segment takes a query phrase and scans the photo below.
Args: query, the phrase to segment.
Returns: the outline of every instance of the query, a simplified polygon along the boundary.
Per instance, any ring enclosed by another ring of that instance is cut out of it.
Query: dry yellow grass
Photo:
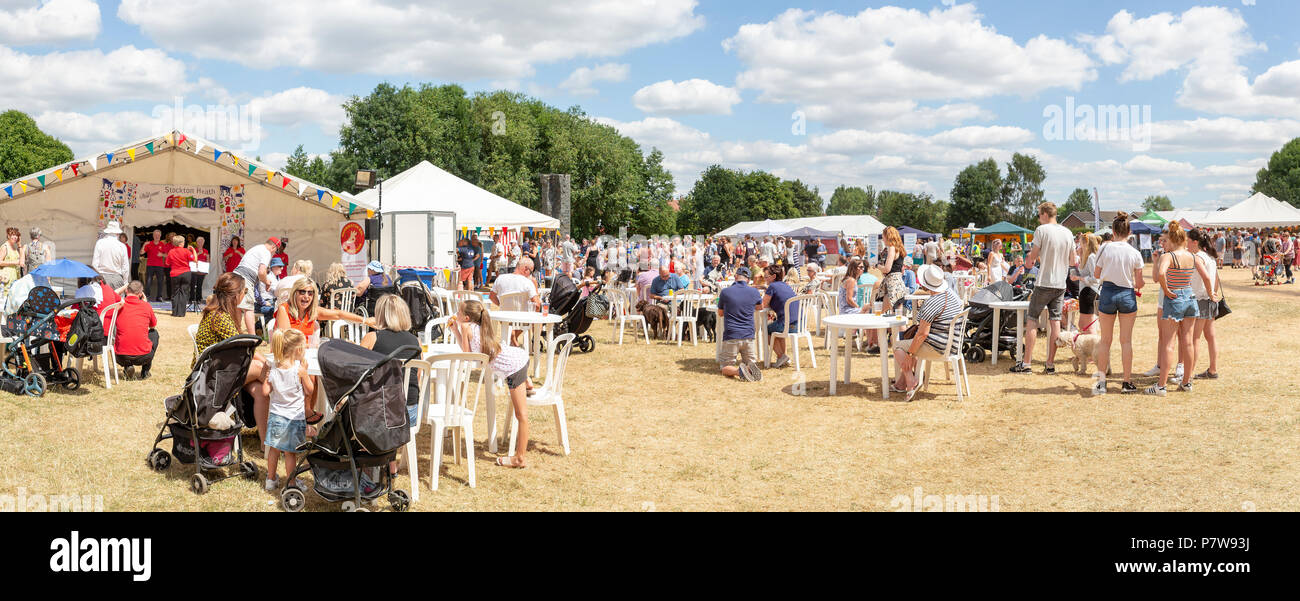
[[[1054,376],[1007,374],[1008,363],[971,365],[973,398],[958,404],[953,386],[941,378],[911,404],[880,400],[877,358],[855,354],[855,380],[835,397],[826,397],[829,356],[818,348],[818,369],[805,369],[808,396],[791,395],[793,368],[765,371],[763,383],[729,381],[716,374],[712,344],[681,348],[665,343],[612,345],[609,323],[595,323],[596,351],[571,360],[567,393],[572,455],[561,455],[551,412],[535,411],[529,469],[495,468],[478,424],[477,489],[465,486],[465,466],[445,461],[438,493],[428,490],[429,431],[420,436],[422,498],[414,510],[891,510],[891,499],[920,487],[928,495],[998,495],[1000,510],[1187,510],[1238,511],[1247,506],[1270,511],[1300,509],[1298,358],[1297,286],[1255,288],[1244,270],[1222,273],[1233,315],[1219,322],[1221,380],[1198,381],[1195,394],[1172,392],[1164,398],[1110,394],[1097,400],[1088,394],[1088,378],[1064,372]],[[187,321],[160,315],[163,346],[152,380],[104,389],[97,375],[75,394],[55,390],[42,399],[0,395],[0,494],[99,494],[109,511],[209,510],[280,511],[261,483],[232,478],[201,497],[188,492],[189,471],[176,463],[163,475],[147,469],[144,459],[163,416],[161,401],[183,382],[190,356]],[[1154,292],[1143,297],[1137,331],[1135,371],[1155,363]],[[309,511],[335,510],[309,495]],[[251,454],[264,470],[260,451]],[[404,471],[398,485],[410,487]]]

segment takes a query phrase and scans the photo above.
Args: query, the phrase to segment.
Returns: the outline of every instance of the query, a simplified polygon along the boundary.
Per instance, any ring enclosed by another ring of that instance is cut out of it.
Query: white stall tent
[[[1188,220],[1200,226],[1213,227],[1256,228],[1296,226],[1300,224],[1300,210],[1286,203],[1276,200],[1261,193],[1258,193],[1248,199],[1225,210],[1210,213],[1202,221]]]
[[[173,132],[132,142],[114,149],[0,184],[0,223],[17,228],[25,235],[32,226],[39,226],[56,247],[58,256],[89,264],[99,234],[104,181],[162,185],[227,186],[242,190],[244,203],[244,238],[246,247],[274,236],[290,238],[286,252],[291,260],[311,259],[319,273],[341,259],[339,224],[351,217],[365,219],[367,211],[376,208],[363,200],[304,181],[183,132]],[[121,215],[122,227],[130,236],[137,230],[172,222],[207,231],[212,265],[203,289],[208,290],[222,270],[222,218],[219,210],[155,210],[127,206]]]
[[[382,182],[383,199],[381,212],[445,211],[455,213],[457,228],[480,228],[485,232],[490,228],[532,228],[559,229],[559,220],[528,208],[480,188],[426,161],[418,164]],[[358,198],[370,205],[379,206],[379,188],[373,188],[359,194]]]
[[[872,216],[866,215],[837,215],[774,220],[742,222],[732,226],[718,233],[719,236],[741,236],[755,231],[779,233],[787,232],[806,227],[829,232],[841,232],[848,238],[862,238],[883,233],[885,225]]]

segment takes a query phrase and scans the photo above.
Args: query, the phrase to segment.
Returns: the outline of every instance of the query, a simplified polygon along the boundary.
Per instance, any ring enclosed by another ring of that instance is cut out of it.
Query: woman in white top
[[[1218,302],[1221,297],[1221,282],[1218,271],[1218,257],[1216,249],[1206,233],[1200,229],[1194,229],[1188,232],[1189,251],[1193,252],[1197,262],[1203,265],[1212,283],[1212,290],[1207,288],[1200,277],[1192,277],[1192,289],[1198,305],[1198,317],[1194,328],[1191,354],[1194,365],[1200,337],[1204,336],[1207,344],[1209,366],[1205,372],[1195,375],[1195,379],[1215,379],[1219,377],[1217,366],[1217,345],[1214,326],[1218,311]]]
[[[1139,392],[1131,382],[1133,353],[1132,344],[1132,334],[1137,315],[1137,294],[1145,285],[1142,270],[1144,262],[1139,251],[1129,244],[1130,230],[1127,213],[1119,212],[1112,224],[1112,241],[1101,246],[1093,262],[1094,266],[1092,276],[1102,282],[1098,298],[1098,308],[1100,312],[1101,336],[1095,356],[1097,367],[1092,394],[1097,395],[1106,394],[1106,375],[1109,370],[1110,350],[1117,318],[1120,325],[1120,341],[1123,369],[1122,393],[1129,394]]]
[[[497,457],[496,465],[514,468],[525,468],[525,456],[528,444],[529,426],[527,415],[527,395],[531,393],[532,385],[528,377],[529,353],[523,348],[512,346],[502,346],[495,331],[489,312],[480,301],[466,300],[461,303],[459,311],[449,325],[463,351],[473,353],[481,353],[488,356],[490,368],[495,376],[503,378],[508,389],[515,417],[518,421],[517,442],[514,456]]]
[[[1003,247],[1003,243],[1001,239],[994,239],[987,257],[988,281],[993,282],[1004,281],[1008,273],[1008,265],[1002,253]]]
[[[1100,285],[1100,280],[1094,276],[1097,252],[1101,244],[1101,240],[1095,233],[1082,234],[1078,252],[1081,262],[1078,271],[1078,275],[1070,275],[1071,279],[1080,282],[1080,290],[1078,298],[1079,315],[1078,324],[1079,331],[1085,334],[1097,333],[1098,320],[1096,308]]]

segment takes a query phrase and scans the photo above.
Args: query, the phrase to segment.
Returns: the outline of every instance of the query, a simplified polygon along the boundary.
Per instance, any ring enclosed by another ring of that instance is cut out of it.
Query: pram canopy
[[[549,297],[549,312],[558,315],[568,315],[580,301],[580,292],[572,279],[565,275],[561,274],[554,279]]]
[[[1015,299],[1015,295],[1014,288],[1008,283],[1004,281],[997,281],[975,292],[969,300],[969,304],[977,306],[982,309],[986,309],[989,303],[1011,301]]]
[[[335,454],[343,453],[345,436],[353,439],[360,450],[373,455],[390,453],[406,444],[410,438],[406,406],[406,391],[403,379],[402,360],[395,357],[419,353],[418,347],[403,347],[387,356],[343,340],[331,339],[320,345],[318,353],[324,389],[332,407],[347,397],[347,402],[321,429],[317,444]]]

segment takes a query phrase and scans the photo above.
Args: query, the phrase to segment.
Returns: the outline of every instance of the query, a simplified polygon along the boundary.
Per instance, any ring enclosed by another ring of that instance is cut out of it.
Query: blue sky
[[[243,107],[259,116],[257,131],[241,130],[220,140],[277,164],[300,143],[312,154],[335,148],[344,98],[368,93],[378,83],[456,82],[473,91],[505,88],[526,92],[560,108],[575,105],[649,147],[661,148],[683,194],[709,164],[769,171],[818,186],[826,199],[840,183],[925,192],[946,200],[956,173],[967,164],[990,156],[1005,164],[1013,152],[1035,153],[1047,168],[1047,197],[1061,202],[1074,187],[1098,188],[1104,208],[1133,208],[1148,194],[1167,194],[1182,208],[1212,208],[1243,200],[1267,156],[1300,131],[1300,3],[1285,0],[1225,1],[1216,6],[1181,2],[771,2],[700,2],[677,0],[613,3],[590,0],[439,2],[320,0],[197,2],[154,0],[0,0],[0,81],[0,107],[25,110],[82,156],[150,134],[160,125],[156,109],[183,95],[185,105]],[[1151,127],[1110,130],[1095,118],[1078,120],[1102,133],[1067,136],[1045,126],[1071,99],[1081,118],[1124,106],[1123,116]]]

